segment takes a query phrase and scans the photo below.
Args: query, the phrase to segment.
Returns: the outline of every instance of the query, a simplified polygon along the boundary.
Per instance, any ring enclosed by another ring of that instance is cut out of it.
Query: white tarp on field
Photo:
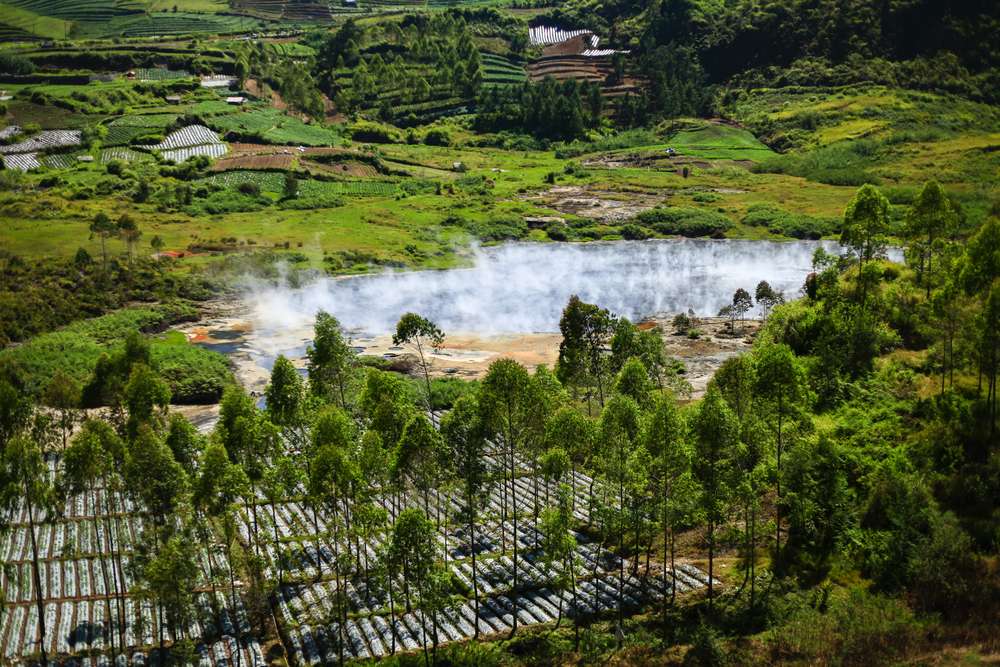
[[[0,154],[29,153],[54,148],[79,145],[81,141],[81,132],[77,130],[45,130],[30,138],[14,144],[0,146]]]
[[[532,45],[548,45],[560,43],[579,35],[592,34],[592,31],[584,29],[572,30],[565,30],[550,26],[538,26],[529,28],[529,40]],[[596,40],[592,42],[592,46],[596,46]]]

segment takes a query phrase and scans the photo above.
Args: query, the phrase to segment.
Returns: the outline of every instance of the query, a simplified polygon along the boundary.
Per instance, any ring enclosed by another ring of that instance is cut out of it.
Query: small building
[[[135,71],[134,70],[130,70],[126,72],[126,78],[132,80],[132,79],[136,79],[137,75]]]
[[[181,101],[181,96],[177,95],[169,95],[165,97],[165,101],[170,104],[179,104]]]
[[[225,99],[227,104],[239,106],[244,104],[245,100],[244,96],[230,96]]]
[[[85,155],[79,155],[76,159],[80,162],[89,163],[94,161],[94,157],[91,155],[83,154]]]
[[[342,6],[349,8],[358,8],[358,0],[342,0]]]

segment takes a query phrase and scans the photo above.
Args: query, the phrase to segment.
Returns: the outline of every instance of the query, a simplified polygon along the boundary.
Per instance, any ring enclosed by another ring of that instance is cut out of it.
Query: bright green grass
[[[223,133],[233,132],[250,141],[258,140],[265,143],[288,145],[323,146],[333,145],[339,138],[339,134],[334,130],[315,124],[307,124],[276,109],[270,108],[259,108],[248,111],[233,112],[231,107],[223,104],[221,108],[213,102],[197,104],[191,111],[202,116],[211,128]]]
[[[41,15],[30,10],[5,3],[0,3],[0,16],[5,24],[14,28],[42,37],[50,39],[64,39],[72,32],[73,22],[50,16]]]
[[[699,127],[683,130],[674,134],[667,139],[666,143],[683,155],[708,159],[746,160],[759,161],[772,157],[774,153],[746,130],[725,125],[706,124]]]

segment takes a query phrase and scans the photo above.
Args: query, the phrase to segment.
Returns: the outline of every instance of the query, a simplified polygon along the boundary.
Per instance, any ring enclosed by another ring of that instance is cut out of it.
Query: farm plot
[[[121,146],[119,147],[111,147],[100,150],[99,161],[103,164],[116,160],[127,162],[133,162],[151,159],[149,155],[126,147]]]
[[[45,130],[30,138],[17,143],[6,145],[0,145],[0,155],[7,155],[15,153],[29,153],[70,146],[75,146],[81,144],[81,130]]]
[[[332,196],[377,197],[388,197],[395,196],[398,191],[398,185],[392,182],[359,180],[353,181],[323,181],[312,179],[300,182],[299,191],[301,196],[314,196],[321,197],[325,195]]]
[[[340,137],[335,131],[318,125],[307,124],[296,118],[286,115],[280,110],[271,108],[233,113],[231,108],[227,108],[225,113],[220,113],[206,118],[206,122],[215,129],[221,132],[238,136],[246,140],[271,144],[314,146],[330,146]]]
[[[136,76],[139,80],[146,81],[161,81],[181,79],[191,77],[191,73],[185,70],[172,70],[162,67],[155,67],[153,68],[141,68],[136,70]]]
[[[201,181],[225,187],[235,188],[244,183],[255,183],[262,191],[281,192],[283,187],[284,179],[282,174],[274,172],[262,171],[232,170],[207,177]]]
[[[4,166],[7,169],[19,171],[27,171],[42,166],[38,153],[14,153],[0,156]]]
[[[280,154],[254,155],[240,155],[228,157],[217,161],[211,167],[212,171],[227,172],[231,170],[291,170],[295,168],[297,159],[293,154]]]
[[[43,165],[53,168],[70,168],[80,163],[82,158],[88,154],[83,151],[77,151],[69,153],[56,153],[45,156],[42,160]],[[90,160],[90,158],[84,158],[84,160]]]
[[[679,594],[706,586],[708,578],[702,571],[684,563],[672,571],[664,567],[645,568],[639,561],[624,561],[583,534],[576,533],[576,591],[558,591],[551,586],[565,566],[544,564],[541,554],[535,500],[555,490],[543,481],[523,474],[514,481],[493,489],[482,523],[476,527],[475,541],[457,518],[463,516],[464,501],[456,494],[434,491],[431,499],[412,493],[377,500],[393,517],[404,507],[418,507],[439,523],[438,541],[460,595],[444,610],[424,618],[419,610],[409,611],[402,599],[406,584],[401,578],[388,583],[370,576],[387,539],[385,532],[370,536],[364,543],[331,539],[326,517],[296,502],[261,507],[256,514],[259,530],[281,536],[282,549],[269,555],[286,584],[281,587],[278,602],[279,617],[287,645],[298,665],[332,664],[342,647],[346,657],[366,659],[422,648],[437,634],[441,643],[473,638],[477,626],[482,637],[510,632],[516,616],[520,626],[554,622],[560,616],[587,618],[616,611],[620,603],[629,614],[672,593],[674,587]],[[584,474],[572,476],[576,519],[582,525],[589,522],[589,492],[592,480]],[[334,605],[340,591],[348,607],[346,621],[342,628]],[[332,575],[334,561],[350,571],[340,579]],[[249,540],[253,518],[244,516],[243,538]],[[516,540],[521,552],[516,565],[510,554]],[[473,596],[474,585],[480,596],[478,611]],[[519,519],[516,528],[512,519],[515,504]],[[474,549],[477,556],[474,572],[471,555]]]
[[[228,146],[221,142],[217,134],[205,126],[199,125],[191,125],[170,133],[159,144],[141,147],[147,150],[158,151],[163,158],[179,163],[196,156],[220,157],[228,153]]]
[[[487,85],[503,85],[523,83],[527,78],[524,67],[506,58],[495,54],[483,53],[481,59],[484,76],[483,83]]]
[[[0,141],[6,141],[11,139],[21,132],[20,126],[16,125],[11,125],[0,129]]]

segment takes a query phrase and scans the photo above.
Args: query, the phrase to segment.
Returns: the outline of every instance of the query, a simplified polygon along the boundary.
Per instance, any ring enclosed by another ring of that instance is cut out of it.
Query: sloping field
[[[57,18],[72,22],[89,22],[93,23],[109,21],[117,17],[142,14],[143,9],[140,3],[129,0],[6,0],[7,4],[19,7],[44,16]]]
[[[226,108],[226,112],[203,116],[208,124],[214,129],[225,134],[230,133],[255,144],[255,139],[265,143],[289,145],[318,146],[328,146],[338,139],[338,133],[318,125],[307,124],[296,118],[286,115],[278,109],[269,108],[246,111],[232,112],[232,108]]]
[[[109,24],[103,33],[108,35],[117,34],[126,37],[166,36],[190,34],[219,33],[224,34],[256,29],[261,24],[257,21],[243,17],[228,15],[192,14],[165,12],[151,14],[119,21]]]
[[[540,81],[548,76],[557,80],[574,79],[592,81],[603,83],[614,71],[609,58],[586,58],[582,56],[563,56],[561,57],[545,58],[534,61],[528,67],[528,74],[532,81]]]
[[[32,137],[18,143],[0,146],[0,154],[6,154],[35,152],[48,149],[79,145],[81,140],[81,132],[77,130],[45,130]]]
[[[0,42],[7,42],[30,41],[41,39],[39,37],[21,28],[4,23],[0,23]]]
[[[491,85],[516,84],[525,81],[527,77],[524,67],[506,58],[495,54],[483,53],[481,57],[483,76],[483,83]]]
[[[211,167],[212,171],[225,172],[232,170],[290,170],[295,168],[297,160],[293,154],[273,153],[264,155],[258,155],[246,154],[228,157],[216,161]]]
[[[669,137],[666,143],[683,155],[708,159],[724,159],[761,161],[776,154],[745,129],[719,124],[706,124],[700,127],[682,130]]]
[[[0,17],[5,25],[17,31],[49,39],[63,39],[68,37],[73,27],[73,22],[52,16],[47,16],[14,4],[0,2]]]

